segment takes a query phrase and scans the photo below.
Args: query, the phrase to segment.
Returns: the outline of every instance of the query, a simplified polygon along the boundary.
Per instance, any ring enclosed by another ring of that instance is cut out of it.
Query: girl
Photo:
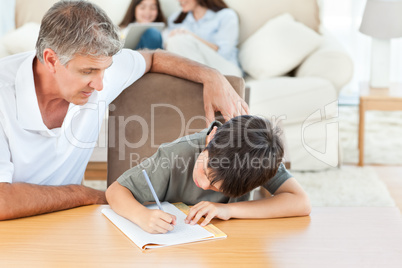
[[[165,22],[165,19],[161,10],[159,0],[132,0],[128,9],[125,16],[119,26],[121,28],[127,28],[128,24],[136,22],[137,23]],[[153,28],[149,28],[149,29],[145,31],[140,40],[139,44],[133,49],[153,49],[162,48],[162,39],[161,34],[158,30]]]
[[[177,12],[168,18],[168,28],[169,32],[167,37],[166,46],[167,50],[207,65],[214,68],[227,75],[243,76],[237,58],[238,51],[236,47],[238,43],[239,29],[239,24],[237,14],[225,4],[224,0],[180,0],[181,12]]]

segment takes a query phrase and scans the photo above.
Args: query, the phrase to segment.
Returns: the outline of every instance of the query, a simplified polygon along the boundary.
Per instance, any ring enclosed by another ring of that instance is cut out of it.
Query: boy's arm
[[[307,195],[299,184],[293,177],[284,182],[274,194],[274,196],[259,200],[225,204],[221,204],[203,201],[195,205],[191,210],[186,220],[192,224],[196,224],[202,216],[206,216],[205,220],[202,223],[203,226],[209,223],[212,218],[216,217],[226,220],[232,218],[273,218],[299,216],[304,216],[309,215],[311,211],[311,207],[309,199]]]
[[[132,194],[127,188],[123,186],[116,180],[106,191],[106,197],[110,206],[115,212],[124,217],[128,219],[139,226],[145,231],[151,233],[165,233],[169,231],[173,230],[174,227],[172,226],[176,224],[176,217],[173,215],[164,212],[160,210],[152,210],[147,208],[137,201]]]
[[[297,181],[293,178],[288,178],[279,188],[272,197],[259,200],[234,203],[228,204],[230,208],[232,218],[274,218],[298,216],[306,216],[310,214],[311,210],[310,200],[308,196]]]

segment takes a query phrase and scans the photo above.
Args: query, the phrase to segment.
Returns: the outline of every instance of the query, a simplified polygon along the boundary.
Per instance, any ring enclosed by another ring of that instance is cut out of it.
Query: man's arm
[[[176,223],[176,217],[160,210],[155,209],[149,209],[144,206],[135,199],[131,192],[127,188],[123,186],[117,181],[116,181],[107,189],[106,194],[107,199],[111,207],[115,212],[124,217],[128,219],[139,226],[147,232],[152,233],[165,233],[174,229],[173,225],[177,224]]]
[[[85,205],[96,204],[107,204],[104,192],[86,187],[81,185],[51,186],[46,186],[24,183],[8,183],[2,182],[0,185],[0,220],[4,220],[30,216],[62,210]]]
[[[157,50],[153,52],[143,51],[140,53],[145,57],[146,65],[146,72],[154,72],[167,74],[203,84],[204,107],[208,126],[214,119],[214,112],[220,111],[225,119],[228,120],[236,116],[249,113],[248,106],[245,102],[235,91],[225,77],[216,70],[186,58],[161,50]]]
[[[226,220],[232,218],[274,218],[298,216],[306,216],[310,214],[311,208],[309,198],[302,188],[294,178],[290,178],[282,184],[280,188],[274,193],[274,196],[259,200],[225,204],[221,204],[203,201],[195,205],[190,211],[186,220],[188,223],[195,224],[203,216],[207,216],[201,225],[205,225],[209,223],[211,219],[215,217]]]

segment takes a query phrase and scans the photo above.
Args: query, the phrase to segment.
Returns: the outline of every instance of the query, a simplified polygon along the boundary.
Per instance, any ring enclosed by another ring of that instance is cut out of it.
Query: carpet
[[[364,164],[383,164],[402,165],[402,133],[402,111],[367,111],[365,119],[365,141]],[[339,135],[341,150],[341,158],[343,163],[357,163],[359,155],[358,146],[358,127],[359,121],[358,106],[339,106]]]
[[[395,203],[388,191],[386,186],[378,177],[374,169],[370,167],[363,167],[343,166],[340,168],[335,168],[319,172],[291,172],[296,179],[302,186],[309,196],[313,207],[394,207]]]

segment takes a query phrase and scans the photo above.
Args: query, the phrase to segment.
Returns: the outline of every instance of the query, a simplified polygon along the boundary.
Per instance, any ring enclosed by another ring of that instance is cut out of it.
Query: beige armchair
[[[203,101],[203,94],[202,85],[186,80],[162,74],[150,73],[145,75],[126,89],[119,97],[115,99],[109,107],[108,134],[109,143],[107,160],[107,180],[108,186],[112,183],[126,170],[138,164],[144,159],[155,153],[160,144],[172,141],[182,136],[192,134],[206,128],[206,122]],[[228,80],[243,99],[245,95],[245,88],[244,79],[227,75]],[[223,119],[217,114],[217,119]]]

